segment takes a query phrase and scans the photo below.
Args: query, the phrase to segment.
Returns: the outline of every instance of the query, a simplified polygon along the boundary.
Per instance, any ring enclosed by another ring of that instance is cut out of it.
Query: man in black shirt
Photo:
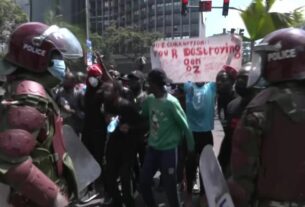
[[[112,125],[111,121],[117,120],[117,124],[114,124],[114,130],[108,130],[108,136],[106,144],[105,157],[106,166],[105,173],[107,189],[109,189],[110,196],[113,198],[113,207],[122,207],[123,203],[127,207],[134,207],[135,205],[133,194],[131,181],[134,163],[136,144],[137,140],[136,139],[137,132],[141,129],[144,123],[133,101],[123,98],[121,86],[117,82],[113,81],[104,83],[101,89],[104,102],[104,108],[105,114],[111,125]],[[122,190],[121,189],[122,197],[118,188],[117,179],[120,178]]]

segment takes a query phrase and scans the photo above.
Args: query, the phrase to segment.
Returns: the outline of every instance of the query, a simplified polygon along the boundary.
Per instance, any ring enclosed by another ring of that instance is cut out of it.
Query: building
[[[86,15],[85,0],[60,0],[60,4],[62,9],[61,13],[62,13],[65,20],[66,21],[73,24],[78,25],[85,25],[86,23]]]
[[[113,23],[119,26],[125,27],[130,26],[139,29],[143,31],[156,32],[163,34],[165,38],[179,38],[198,37],[199,33],[199,15],[198,8],[191,8],[186,16],[181,16],[181,0],[89,0],[90,4],[90,28],[92,32],[97,32],[102,35],[106,28]],[[190,0],[189,5],[198,5],[198,0]]]
[[[28,16],[28,19],[32,21],[43,22],[45,22],[49,11],[53,11],[56,15],[60,16],[66,21],[73,24],[84,25],[85,25],[85,0],[14,0]]]

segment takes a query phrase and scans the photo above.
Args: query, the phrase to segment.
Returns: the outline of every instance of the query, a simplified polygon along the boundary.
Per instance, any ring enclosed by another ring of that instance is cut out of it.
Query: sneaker
[[[196,183],[193,188],[192,191],[195,195],[196,194],[200,193],[200,185],[199,185]]]
[[[87,203],[91,201],[99,196],[99,192],[98,194],[97,192],[93,190],[91,191],[87,191],[85,195],[80,199],[80,203]]]

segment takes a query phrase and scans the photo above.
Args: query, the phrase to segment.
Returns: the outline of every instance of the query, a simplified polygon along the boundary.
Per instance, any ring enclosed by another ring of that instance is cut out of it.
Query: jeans
[[[197,170],[199,164],[199,160],[200,154],[205,146],[209,144],[213,146],[213,136],[211,131],[207,131],[209,132],[193,132],[194,139],[195,143],[195,154],[191,155],[193,156],[187,156],[185,169],[186,173],[187,191],[191,195]],[[201,176],[199,176],[200,182],[200,192],[203,196],[204,192],[204,188]]]
[[[163,177],[164,182],[164,186],[170,206],[171,207],[180,207],[180,200],[177,187],[177,170],[178,152],[178,148],[167,150],[158,150],[151,147],[148,147],[147,151],[145,155],[145,159],[140,178],[140,191],[147,206],[152,207],[158,206],[157,205],[153,195],[152,189],[153,177],[158,170],[160,170]]]

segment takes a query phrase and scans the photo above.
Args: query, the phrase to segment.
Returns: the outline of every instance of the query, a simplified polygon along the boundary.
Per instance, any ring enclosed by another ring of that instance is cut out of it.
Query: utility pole
[[[90,40],[90,9],[89,0],[85,0],[85,4],[86,18],[86,49],[86,56],[87,56],[86,60],[87,66],[92,65],[93,61],[92,44],[92,42]]]
[[[89,0],[85,0],[85,4],[86,18],[86,38],[88,41],[90,37],[89,33],[90,35],[90,13],[89,4]]]
[[[29,20],[32,21],[33,19],[33,4],[32,0],[29,0]]]

